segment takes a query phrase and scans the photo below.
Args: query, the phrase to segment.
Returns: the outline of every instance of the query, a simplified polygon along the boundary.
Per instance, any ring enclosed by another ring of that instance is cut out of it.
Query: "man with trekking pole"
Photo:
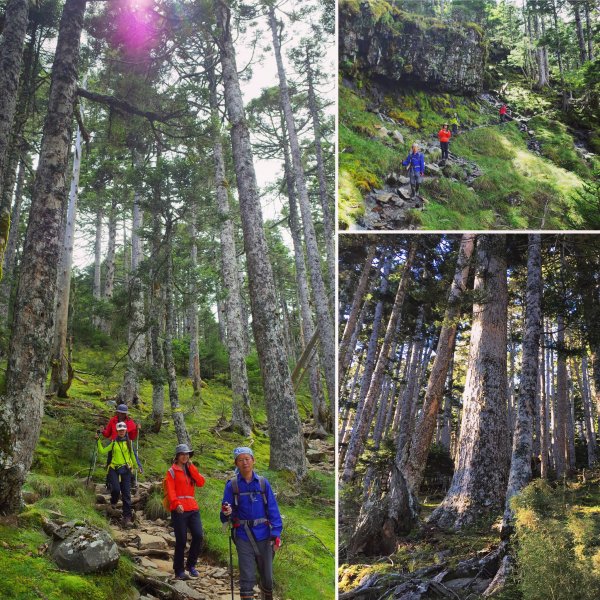
[[[281,543],[282,520],[274,494],[268,481],[254,472],[255,457],[250,447],[237,447],[233,452],[236,469],[236,475],[228,481],[225,487],[220,516],[222,523],[230,523],[232,539],[236,546],[240,573],[240,600],[249,600],[254,598],[254,586],[256,582],[256,571],[258,567],[259,584],[262,600],[273,600],[273,558]],[[233,572],[231,566],[232,586],[233,599]]]

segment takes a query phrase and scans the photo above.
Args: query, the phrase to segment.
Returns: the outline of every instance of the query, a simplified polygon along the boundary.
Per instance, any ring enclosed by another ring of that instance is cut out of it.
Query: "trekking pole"
[[[233,527],[232,520],[230,516],[229,521],[229,559],[230,563],[229,564],[231,588],[231,596],[232,600],[234,600],[234,585],[233,564],[232,547]]]
[[[95,446],[92,460],[90,464],[90,467],[86,481],[86,488],[88,486],[91,474],[95,469],[97,457],[98,450],[97,449],[97,441],[95,445]],[[97,430],[97,434],[101,433]]]
[[[138,424],[138,432],[136,438],[136,444],[135,455],[136,461],[138,464],[138,469],[136,469],[135,474],[135,490],[137,494],[138,486],[138,471],[140,470],[141,466],[139,462],[138,453],[139,455],[139,441],[140,431],[140,427]]]

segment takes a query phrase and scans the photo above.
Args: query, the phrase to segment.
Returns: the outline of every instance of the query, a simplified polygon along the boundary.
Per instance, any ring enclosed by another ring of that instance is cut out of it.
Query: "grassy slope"
[[[484,111],[470,99],[444,94],[428,94],[416,91],[397,93],[384,99],[382,110],[396,121],[397,126],[382,122],[376,114],[367,111],[368,94],[357,93],[340,84],[340,169],[339,212],[340,228],[345,229],[352,226],[364,211],[362,196],[371,190],[382,186],[385,175],[391,171],[402,172],[401,162],[413,141],[428,140],[456,111],[463,127],[484,126],[480,129],[462,133],[451,145],[451,151],[476,162],[485,173],[474,182],[472,191],[461,181],[453,182],[445,178],[434,179],[424,185],[424,196],[428,201],[424,211],[415,215],[425,229],[539,228],[545,212],[544,228],[560,228],[585,227],[577,215],[577,208],[572,198],[572,191],[580,186],[582,177],[591,177],[591,170],[573,149],[573,140],[562,123],[543,116],[534,118],[530,123],[542,145],[542,158],[527,150],[524,137],[513,123],[502,128],[495,125],[495,114]],[[545,107],[543,100],[513,81],[512,88],[516,106],[525,105],[529,108]],[[392,131],[403,133],[405,143],[397,143],[390,137],[382,139],[378,132],[382,125]]]
[[[82,375],[89,384],[75,381],[68,400],[51,399],[47,403],[40,440],[26,488],[37,491],[42,497],[19,516],[19,527],[5,523],[0,525],[0,598],[20,598],[79,599],[83,593],[100,600],[120,596],[129,586],[132,567],[127,558],[121,558],[118,574],[89,576],[61,573],[47,557],[37,555],[37,548],[47,540],[39,526],[41,514],[59,510],[66,518],[81,519],[101,527],[107,527],[106,520],[94,510],[94,496],[78,484],[76,479],[87,476],[93,449],[93,431],[114,412],[104,403],[118,388],[122,372],[115,370],[107,376]],[[301,486],[291,482],[286,474],[268,471],[269,450],[264,406],[254,397],[257,432],[253,446],[257,459],[257,471],[269,478],[278,496],[284,523],[283,545],[275,563],[275,577],[279,597],[296,600],[334,597],[334,558],[334,478],[314,471]],[[182,378],[179,382],[181,403],[196,452],[195,461],[207,479],[206,485],[197,494],[204,526],[207,550],[212,558],[224,564],[228,561],[228,537],[222,530],[218,515],[224,483],[232,473],[231,449],[247,440],[225,431],[218,435],[210,431],[222,415],[229,416],[231,407],[230,390],[222,384],[211,382],[203,389],[201,405],[193,406],[191,384]],[[145,472],[140,481],[162,478],[168,466],[176,440],[167,400],[164,419],[169,421],[158,435],[148,433],[140,443],[140,455]],[[111,365],[115,358],[110,353],[87,350],[77,355],[75,367],[87,372],[97,371],[100,365]],[[142,387],[143,406],[140,412],[133,409],[132,416],[143,426],[151,411],[151,387],[146,382]],[[103,481],[104,469],[98,464],[93,477],[96,482]],[[299,397],[300,407],[311,405],[308,398]],[[32,575],[36,583],[31,591]]]

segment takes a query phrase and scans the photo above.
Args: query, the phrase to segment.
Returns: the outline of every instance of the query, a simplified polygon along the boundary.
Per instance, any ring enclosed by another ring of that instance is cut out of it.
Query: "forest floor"
[[[340,175],[339,216],[341,229],[465,229],[584,228],[574,192],[600,165],[600,159],[583,140],[585,133],[570,128],[560,121],[548,98],[529,90],[519,78],[513,78],[505,93],[515,111],[529,119],[523,131],[515,120],[500,126],[493,96],[485,94],[472,98],[418,91],[385,92],[367,83],[346,81],[340,88]],[[418,200],[410,199],[408,181],[402,162],[414,141],[419,143],[425,154],[426,174]],[[459,134],[450,141],[451,160],[441,164],[437,130],[457,112],[460,123]]]
[[[139,598],[133,587],[135,570],[155,568],[141,559],[153,561],[152,557],[132,556],[122,552],[117,571],[109,574],[83,575],[61,571],[46,553],[48,538],[41,528],[44,519],[77,520],[110,531],[111,524],[98,502],[97,491],[82,484],[88,474],[95,445],[94,432],[105,424],[115,410],[111,401],[121,382],[123,363],[113,369],[118,352],[111,348],[87,349],[75,353],[74,365],[80,379],[74,381],[68,399],[47,398],[41,434],[25,489],[26,507],[16,518],[0,520],[0,597],[25,600],[43,598],[54,600],[78,599],[84,596],[96,599]],[[269,479],[276,493],[284,522],[283,543],[274,564],[275,594],[279,600],[308,600],[334,597],[334,541],[335,521],[333,436],[318,444],[323,453],[320,464],[311,464],[309,474],[300,485],[284,473],[269,471],[269,442],[266,429],[266,416],[258,382],[258,368],[254,361],[249,366],[255,433],[252,441],[220,429],[231,412],[231,392],[224,377],[207,381],[199,401],[194,398],[190,381],[182,377],[178,379],[180,402],[195,451],[194,461],[207,481],[197,494],[204,530],[204,548],[200,558],[200,570],[222,575],[229,562],[228,534],[224,532],[218,515],[225,481],[233,474],[231,452],[236,445],[251,443],[256,457],[256,471]],[[153,488],[150,497],[139,517],[142,528],[169,532],[166,522],[148,523],[147,513],[161,504],[162,496],[161,483],[177,442],[167,398],[162,429],[159,434],[150,433],[151,385],[145,380],[141,387],[142,405],[129,413],[142,427],[138,450],[145,472],[139,476],[140,487]],[[228,578],[218,577],[193,584],[210,598],[217,580],[219,591],[229,585]],[[301,391],[298,397],[302,419],[308,419],[311,399]],[[97,484],[104,482],[105,468],[99,459],[91,478]],[[163,575],[167,574],[167,563],[161,564]],[[309,447],[318,443],[309,439]]]
[[[597,600],[600,587],[600,470],[585,469],[563,482],[547,483],[538,479],[529,485],[515,504],[516,532],[511,539],[509,549],[515,567],[502,590],[492,596],[498,600]],[[484,572],[464,577],[452,576],[469,561],[489,556],[501,543],[499,534],[500,514],[484,519],[472,527],[456,531],[446,531],[427,525],[426,520],[441,499],[426,499],[422,505],[421,524],[399,542],[396,552],[390,556],[369,558],[357,557],[340,565],[338,574],[340,598],[354,598],[352,592],[369,583],[375,586],[372,593],[363,592],[355,597],[365,600],[404,598],[397,590],[400,583],[419,581],[423,591],[427,583],[436,580],[436,585],[414,599],[456,598],[474,600],[485,597],[481,593],[491,581],[492,574]],[[381,593],[389,587],[389,594]]]

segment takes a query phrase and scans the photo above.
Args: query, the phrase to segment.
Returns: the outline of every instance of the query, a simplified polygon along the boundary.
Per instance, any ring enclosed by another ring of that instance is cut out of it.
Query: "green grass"
[[[444,94],[427,94],[421,91],[407,90],[387,95],[381,103],[381,110],[396,120],[397,125],[382,122],[376,114],[366,111],[371,102],[368,82],[363,82],[360,92],[351,91],[346,85],[340,85],[340,159],[339,220],[341,229],[349,229],[364,212],[364,195],[373,189],[380,188],[387,173],[398,170],[412,142],[429,140],[453,114],[457,112],[461,127],[481,127],[470,131],[461,131],[459,136],[451,141],[451,152],[475,162],[484,173],[472,183],[472,190],[463,182],[451,182],[444,178],[426,182],[422,189],[426,201],[425,210],[417,215],[422,229],[519,229],[536,228],[555,229],[587,228],[573,196],[573,191],[581,187],[584,180],[592,179],[592,170],[574,149],[573,140],[565,125],[553,118],[551,113],[533,118],[530,125],[542,145],[542,157],[530,152],[525,144],[527,135],[520,132],[514,122],[498,127],[496,111],[488,108],[482,111],[480,105],[472,99]],[[524,112],[547,110],[549,101],[545,96],[522,87],[517,79],[509,87],[513,107]],[[404,137],[404,144],[397,143],[390,137],[383,140],[377,133],[382,124],[390,131],[399,131]]]
[[[125,349],[84,349],[75,350],[75,368],[89,373],[81,376],[87,383],[75,380],[68,399],[47,399],[40,440],[25,489],[36,492],[40,498],[19,516],[19,527],[6,525],[0,529],[0,542],[14,545],[9,551],[0,544],[0,598],[35,598],[78,599],[84,594],[99,600],[124,596],[131,584],[130,565],[122,559],[118,574],[93,577],[61,573],[46,556],[37,556],[37,549],[47,538],[40,528],[42,517],[59,511],[66,519],[76,519],[103,528],[108,528],[107,520],[94,509],[94,496],[76,481],[87,476],[94,449],[93,432],[105,423],[115,410],[105,403],[117,390],[122,378],[122,367],[110,368]],[[269,471],[269,442],[266,432],[266,416],[263,399],[253,392],[252,399],[256,429],[252,444],[257,460],[257,471],[269,479],[276,493],[284,521],[283,545],[275,563],[274,572],[277,594],[284,599],[305,600],[334,597],[334,477],[312,471],[302,484],[296,483],[288,473]],[[223,530],[218,517],[225,481],[234,474],[231,453],[234,447],[250,440],[228,432],[217,435],[212,430],[222,416],[230,417],[232,392],[226,386],[211,379],[202,391],[201,401],[194,399],[191,384],[186,378],[179,378],[180,402],[196,454],[194,460],[207,483],[197,493],[209,556],[224,565],[229,561],[228,535]],[[132,416],[143,428],[138,451],[145,470],[139,481],[162,479],[169,465],[177,442],[168,401],[165,395],[165,422],[159,434],[150,434],[151,386],[146,380],[141,387],[142,406],[131,410]],[[297,401],[303,418],[307,417],[311,399],[302,387]],[[99,459],[92,476],[95,482],[103,482],[105,472]],[[34,591],[25,587],[32,573],[36,574]]]
[[[590,600],[597,598],[600,587],[600,498],[598,473],[594,473],[586,484],[570,482],[552,487],[547,483],[539,480],[532,483],[513,501],[516,517],[517,542],[516,549],[518,569],[515,585],[521,595],[522,600],[542,600],[542,598]]]
[[[90,598],[112,598],[119,597],[126,598],[130,588],[133,566],[127,557],[121,556],[117,570],[110,574],[94,575],[82,575],[60,571],[52,561],[40,552],[48,538],[39,530],[22,527],[18,528],[0,524],[0,598],[26,600],[37,598],[46,598],[50,600],[62,600],[66,598],[79,598],[85,595]]]

